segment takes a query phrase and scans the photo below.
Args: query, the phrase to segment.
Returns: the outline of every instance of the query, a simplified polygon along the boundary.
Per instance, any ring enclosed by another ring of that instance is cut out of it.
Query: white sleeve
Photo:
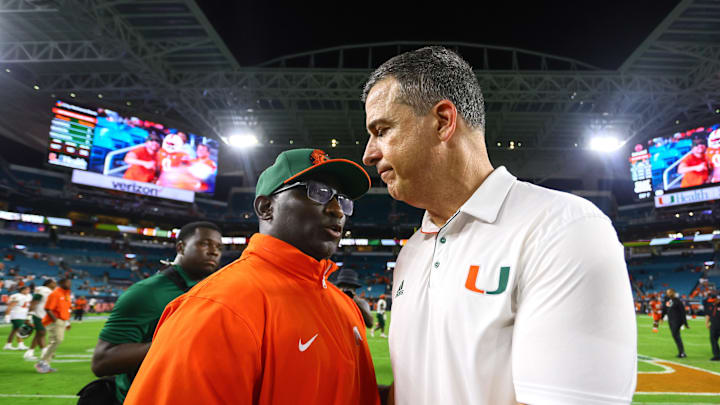
[[[627,404],[631,402],[636,383],[636,323],[631,291],[622,247],[609,220],[599,216],[579,219],[529,246],[522,273],[518,275],[517,312],[513,335],[512,358],[513,378],[518,402],[532,405],[595,404]]]

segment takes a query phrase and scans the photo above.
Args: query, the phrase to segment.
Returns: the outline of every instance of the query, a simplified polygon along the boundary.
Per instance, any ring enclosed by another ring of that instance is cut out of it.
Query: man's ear
[[[268,221],[272,220],[273,216],[273,206],[274,200],[270,197],[261,195],[256,198],[254,202],[254,210],[259,219],[263,220]]]
[[[183,240],[179,240],[176,244],[176,253],[180,255],[182,255],[184,252],[184,242]]]
[[[457,110],[454,104],[450,100],[444,99],[435,104],[431,110],[431,113],[436,120],[436,133],[441,142],[446,142],[450,140],[456,131],[458,116]]]

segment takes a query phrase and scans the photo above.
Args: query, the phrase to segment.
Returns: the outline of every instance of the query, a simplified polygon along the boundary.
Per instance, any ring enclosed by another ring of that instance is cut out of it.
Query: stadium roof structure
[[[366,139],[361,89],[371,70],[396,53],[432,44],[410,41],[342,46],[285,56],[254,66],[240,66],[193,0],[155,1],[43,0],[0,0],[0,92],[8,95],[0,105],[0,134],[39,149],[46,149],[51,97],[104,106],[222,139],[237,130],[252,129],[261,135],[262,147],[222,162],[224,172],[242,174],[247,185],[254,185],[258,171],[268,165],[279,151],[293,147],[322,147],[334,155],[360,160]],[[573,59],[514,48],[457,42],[436,44],[457,50],[474,66],[486,98],[487,120],[486,137],[493,163],[509,165],[520,177],[532,178],[595,175],[596,167],[582,166],[566,157],[584,146],[594,132],[610,130],[629,142],[639,142],[659,130],[666,130],[711,120],[720,104],[720,2],[713,0],[682,0],[618,70],[604,70]],[[624,174],[624,167],[608,169],[604,176],[613,177],[611,171]]]

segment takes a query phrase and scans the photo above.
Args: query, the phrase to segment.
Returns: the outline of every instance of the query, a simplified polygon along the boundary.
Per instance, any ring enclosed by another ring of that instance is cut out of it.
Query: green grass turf
[[[720,373],[720,362],[709,361],[712,355],[709,337],[709,331],[705,326],[704,317],[688,321],[690,329],[682,329],[681,334],[686,353],[688,357],[683,359],[677,358],[677,349],[671,335],[667,322],[663,322],[658,333],[652,333],[652,319],[646,315],[637,317],[638,337],[638,355],[664,359]]]
[[[24,351],[0,351],[0,394],[49,395],[74,395],[86,384],[95,378],[90,369],[90,359],[104,321],[89,319],[83,322],[73,322],[70,330],[66,331],[65,339],[56,352],[56,357],[52,363],[52,367],[57,368],[59,372],[46,374],[38,374],[33,366],[35,362],[26,362],[23,358]],[[77,403],[77,398],[30,398],[4,397],[0,396],[0,404],[17,405],[31,404],[68,405]],[[0,335],[4,344],[10,331],[9,325],[0,325]],[[35,352],[39,356],[39,349]],[[27,347],[31,342],[26,342]]]
[[[664,368],[649,362],[642,361],[638,361],[638,371],[641,372],[660,372],[664,370]]]
[[[56,361],[52,364],[59,372],[42,375],[35,372],[32,362],[24,362],[21,351],[0,351],[0,394],[47,395],[75,395],[83,385],[95,378],[90,371],[90,357],[103,323],[102,320],[89,320],[82,323],[75,322],[58,351]],[[641,316],[637,318],[638,332],[639,355],[669,360],[720,373],[720,363],[708,361],[711,355],[708,332],[702,319],[689,321],[691,328],[682,332],[688,358],[684,359],[675,359],[676,351],[666,322],[661,327],[657,334],[651,332],[652,320],[647,316]],[[379,337],[379,331],[373,339],[368,329],[368,341],[375,365],[378,383],[386,385],[392,382],[392,376],[387,339]],[[720,396],[666,395],[635,395],[633,404],[720,403]],[[44,397],[24,398],[0,396],[0,404],[17,405],[33,404],[64,405],[76,404],[76,398],[50,398]],[[658,371],[657,366],[639,360],[638,367],[640,371]],[[0,325],[0,335],[4,339],[9,332],[9,325]],[[73,362],[60,362],[60,360],[73,360]],[[388,312],[388,326],[391,319]]]

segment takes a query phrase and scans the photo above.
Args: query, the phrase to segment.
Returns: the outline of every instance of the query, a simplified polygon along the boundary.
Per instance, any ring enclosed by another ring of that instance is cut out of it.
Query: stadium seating
[[[669,288],[673,288],[681,295],[690,295],[697,283],[699,278],[703,276],[704,262],[713,259],[713,253],[705,253],[694,255],[671,255],[629,260],[628,269],[634,281],[642,283],[642,289],[643,293],[661,292]],[[652,275],[652,281],[649,280]]]
[[[10,171],[17,181],[22,182],[25,186],[36,187],[41,187],[45,189],[58,190],[62,190],[65,185],[65,177],[57,173],[47,172],[37,169],[14,165],[10,165]]]

